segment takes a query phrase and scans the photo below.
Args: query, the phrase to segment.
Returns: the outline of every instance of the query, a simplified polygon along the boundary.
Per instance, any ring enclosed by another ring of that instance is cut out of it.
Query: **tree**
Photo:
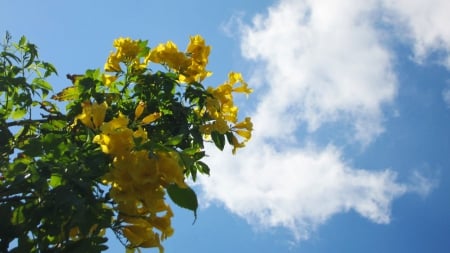
[[[150,49],[147,41],[118,38],[113,43],[114,48],[102,69],[87,70],[83,75],[67,75],[73,84],[52,96],[52,87],[47,78],[58,73],[52,64],[40,60],[36,46],[23,37],[16,43],[7,32],[2,48],[0,60],[0,218],[0,252],[100,252],[107,249],[105,230],[111,229],[130,253],[143,247],[156,247],[163,251],[161,242],[175,232],[171,225],[172,210],[165,200],[167,194],[175,204],[195,212],[198,206],[196,194],[186,182],[188,178],[195,181],[199,173],[209,175],[211,169],[202,160],[205,155],[205,142],[211,142],[222,151],[227,141],[233,148],[233,153],[251,138],[252,124],[250,117],[238,122],[238,109],[233,100],[233,93],[252,93],[240,73],[231,72],[225,82],[215,87],[204,87],[202,81],[212,74],[206,69],[210,48],[199,34],[191,37],[184,53],[171,41]]]

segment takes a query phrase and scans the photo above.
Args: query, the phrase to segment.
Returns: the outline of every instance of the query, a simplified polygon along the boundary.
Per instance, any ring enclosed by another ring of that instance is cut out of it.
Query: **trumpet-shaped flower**
[[[102,133],[94,137],[93,142],[99,144],[103,152],[108,154],[121,156],[126,155],[130,152],[134,145],[133,140],[133,131],[127,127],[128,123],[128,119],[124,115],[120,114],[119,117],[115,118],[108,122],[103,124],[100,129]]]
[[[92,129],[97,129],[103,122],[105,118],[106,112],[108,106],[106,102],[100,103],[99,105],[96,101],[93,104],[89,101],[82,103],[82,113],[78,115],[75,119],[75,123],[78,119],[79,120],[86,126]]]
[[[155,121],[161,117],[161,113],[157,112],[150,114],[143,118],[141,122],[144,124],[149,124]]]
[[[113,45],[117,50],[117,57],[123,61],[135,59],[138,55],[141,49],[139,43],[140,45],[140,40],[133,40],[127,37],[128,38],[126,38],[121,37],[115,40],[114,39]]]
[[[120,60],[121,60],[116,53],[111,52],[104,66],[104,70],[108,72],[121,72]]]
[[[176,44],[169,40],[166,44],[159,44],[156,48],[152,49],[146,58],[145,58],[144,62],[148,62],[150,61],[155,63],[166,64],[170,68],[177,71],[187,68],[188,64],[188,60],[186,56],[182,52],[178,51]]]
[[[180,164],[179,158],[175,153],[171,152],[157,152],[157,164],[159,173],[164,184],[176,183],[179,187],[186,188],[187,186],[184,180],[183,168]]]
[[[142,114],[145,108],[145,103],[142,101],[140,101],[136,107],[135,110],[135,119],[139,118]]]
[[[116,81],[117,80],[117,76],[113,75],[103,74],[102,76],[102,80],[105,86],[109,87],[111,84],[112,83]],[[120,69],[120,66],[119,67]]]

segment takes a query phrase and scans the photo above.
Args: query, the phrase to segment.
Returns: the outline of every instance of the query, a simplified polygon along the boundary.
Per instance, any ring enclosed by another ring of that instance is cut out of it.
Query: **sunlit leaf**
[[[60,92],[53,96],[52,95],[52,99],[59,101],[65,101],[76,100],[80,95],[80,93],[77,87],[73,86],[72,86],[64,88],[61,92]]]
[[[61,185],[62,179],[61,175],[57,174],[53,174],[50,178],[49,185],[54,188],[55,188],[60,185]]]
[[[27,109],[25,108],[18,108],[11,113],[11,118],[14,120],[20,119],[24,117],[27,112]]]
[[[24,46],[27,42],[27,40],[25,36],[22,36],[19,41],[18,45],[20,46]]]
[[[51,91],[52,89],[52,88],[51,84],[47,82],[47,81],[41,78],[36,78],[33,80],[33,84],[34,84],[39,88],[45,90]]]
[[[181,135],[177,135],[169,138],[168,139],[165,143],[165,145],[172,146],[178,145],[182,140],[183,140],[184,136],[183,134],[179,134]]]

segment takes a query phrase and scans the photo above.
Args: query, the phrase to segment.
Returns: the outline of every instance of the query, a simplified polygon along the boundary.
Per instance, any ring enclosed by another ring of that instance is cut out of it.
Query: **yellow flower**
[[[155,121],[161,117],[161,113],[157,112],[150,114],[143,118],[141,122],[144,124],[149,124]]]
[[[228,82],[231,86],[233,86],[237,83],[240,83],[241,85],[242,86],[235,87],[231,90],[234,92],[240,93],[244,93],[247,95],[253,92],[253,90],[249,88],[247,83],[244,80],[241,73],[235,72],[230,72],[228,78],[229,79]]]
[[[101,127],[101,131],[105,133],[110,133],[114,132],[119,129],[126,128],[127,128],[129,121],[127,117],[121,113],[119,113],[119,116],[114,118],[114,119],[106,123]]]
[[[139,138],[145,141],[146,140],[148,139],[147,132],[143,128],[139,126],[137,130],[133,132],[133,137],[137,139]]]
[[[107,61],[104,66],[104,70],[108,72],[120,72],[122,71],[120,65],[120,59],[117,55],[116,53],[110,53],[109,58],[108,56]]]
[[[145,108],[145,103],[142,101],[141,100],[137,106],[136,105],[135,112],[135,119],[139,118],[142,114]]]
[[[232,153],[235,154],[237,149],[240,148],[245,147],[245,142],[239,142],[236,136],[234,135],[233,134],[231,138],[232,140],[232,144],[233,146]]]
[[[166,44],[159,44],[156,48],[152,49],[146,58],[145,58],[144,62],[148,62],[151,61],[155,63],[166,64],[170,68],[174,70],[179,71],[187,67],[188,62],[186,57],[183,53],[178,51],[176,44],[169,40]]]
[[[172,152],[159,152],[155,155],[157,155],[157,164],[159,173],[161,176],[164,184],[175,183],[180,187],[184,188],[188,187],[184,181],[183,167],[180,164],[179,158],[176,153]]]
[[[90,101],[87,101],[82,103],[82,113],[75,117],[75,123],[78,119],[79,120],[86,126],[92,129],[96,129],[101,126],[105,118],[106,112],[108,106],[106,102],[101,103],[99,104],[95,101],[93,105]]]
[[[216,120],[213,125],[213,129],[221,134],[224,134],[229,131],[230,128],[229,127],[227,123],[224,119],[219,118],[219,119]]]
[[[150,223],[156,228],[161,231],[161,235],[162,239],[166,239],[168,237],[172,236],[174,232],[174,230],[171,225],[171,218],[173,217],[173,213],[171,209],[169,208],[166,213],[163,217],[159,217],[157,216],[150,217]]]
[[[135,247],[161,247],[160,242],[158,236],[152,229],[149,225],[149,227],[136,225],[129,225],[131,226],[126,226],[123,228],[123,232],[124,236],[128,239],[131,245]]]
[[[157,165],[155,159],[149,159],[148,151],[142,150],[131,153],[133,158],[127,168],[128,172],[131,177],[134,184],[143,185],[148,183],[155,184],[159,178],[157,172]]]
[[[197,36],[191,36],[190,39],[186,52],[191,55],[192,59],[203,68],[207,65],[211,47],[206,45],[204,39],[199,35],[195,35]]]
[[[245,129],[249,131],[252,131],[253,129],[253,124],[250,117],[246,117],[244,120],[244,121],[238,123],[233,126],[233,128],[240,129]]]
[[[160,243],[159,235],[152,230],[155,225],[159,226],[160,231],[162,231],[163,235],[162,237],[165,238],[165,233],[168,232],[168,233],[173,232],[173,230],[170,225],[170,219],[169,222],[164,222],[167,220],[159,220],[165,217],[169,218],[173,216],[171,212],[162,217],[158,217],[147,219],[135,217],[125,216],[124,221],[130,225],[125,226],[123,229],[124,236],[128,239],[132,247],[142,247],[146,248],[153,247],[158,247],[161,253],[163,252],[163,248]]]
[[[106,102],[104,101],[105,102],[98,104],[96,101],[92,106],[92,121],[94,125],[94,128],[96,128],[100,127],[102,123],[103,123],[105,118],[106,112],[108,106]]]
[[[249,140],[251,137],[251,131],[239,129],[235,130],[236,133],[247,140]]]
[[[112,83],[117,80],[117,76],[105,74],[103,74],[102,77],[103,82],[105,86],[109,87],[111,83]],[[119,67],[120,69],[120,66]]]
[[[121,37],[113,41],[113,45],[116,49],[116,52],[111,52],[104,67],[105,71],[110,72],[122,72],[120,62],[125,63],[128,67],[130,64],[134,71],[140,71],[145,70],[147,63],[141,64],[138,56],[142,49],[141,42],[140,40],[133,40],[129,38],[123,38]]]
[[[92,106],[90,101],[86,101],[88,102],[84,102],[81,104],[82,108],[82,113],[76,116],[74,125],[76,125],[77,120],[79,120],[86,126],[92,129],[94,128],[91,116],[92,116]]]
[[[179,74],[179,81],[186,83],[198,82],[213,74],[205,69],[208,62],[208,58],[210,51],[210,46],[206,45],[204,40],[200,35],[190,37],[190,42],[185,53],[179,51],[175,43],[171,41],[166,42],[166,44],[160,44],[152,50],[145,59],[144,62],[146,63],[150,61],[156,63],[164,64]]]
[[[93,142],[99,144],[103,152],[108,154],[117,155],[127,155],[132,149],[134,145],[133,138],[133,131],[127,127],[128,123],[128,119],[123,115],[119,113],[119,116],[108,122],[103,124],[100,129],[102,133],[94,137]]]
[[[121,37],[115,40],[114,39],[113,45],[117,50],[117,57],[123,61],[130,61],[137,57],[140,51],[140,41],[138,40],[131,40],[129,37],[125,38]]]

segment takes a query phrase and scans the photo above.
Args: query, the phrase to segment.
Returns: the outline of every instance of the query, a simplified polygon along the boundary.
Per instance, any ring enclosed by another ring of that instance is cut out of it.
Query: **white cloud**
[[[426,59],[429,54],[442,50],[445,54],[443,58],[443,64],[450,69],[450,30],[447,28],[450,21],[450,1],[446,0],[382,0],[385,7],[394,13],[391,18],[394,25],[403,27],[402,34],[406,30],[414,46],[415,59],[420,62]]]
[[[307,123],[309,131],[314,131],[324,124],[340,121],[349,122],[355,131],[354,138],[363,144],[368,144],[384,130],[382,123],[382,106],[392,101],[396,94],[397,85],[395,77],[392,71],[390,55],[378,39],[377,34],[371,23],[368,6],[374,5],[369,1],[341,1],[333,6],[334,1],[314,0],[316,1],[283,1],[276,7],[269,9],[268,16],[256,16],[252,25],[245,28],[242,40],[242,50],[245,57],[265,63],[264,73],[268,91],[262,98],[255,120],[256,125],[270,126],[264,131],[265,137],[278,137],[281,131],[285,132],[288,124],[288,130],[293,131],[303,122]]]
[[[373,172],[353,168],[342,160],[340,152],[334,147],[330,146],[322,150],[311,148],[276,151],[273,147],[254,142],[236,156],[214,152],[208,162],[213,169],[212,176],[200,181],[203,188],[202,201],[217,201],[224,204],[227,209],[244,218],[257,227],[285,227],[292,231],[296,239],[307,239],[315,229],[329,219],[332,215],[353,210],[376,223],[388,223],[390,219],[390,207],[392,200],[406,192],[407,186],[396,183],[396,174],[389,170]]]
[[[282,0],[268,10],[268,14],[255,16],[251,25],[241,25],[241,46],[243,55],[255,63],[255,72],[258,85],[256,94],[257,104],[253,119],[255,127],[254,136],[247,148],[239,151],[237,156],[209,150],[212,159],[206,161],[213,168],[212,176],[200,181],[203,201],[219,203],[259,227],[284,227],[290,229],[297,239],[307,239],[314,230],[335,214],[352,210],[376,223],[390,223],[390,212],[392,201],[407,192],[417,192],[425,194],[431,189],[426,179],[419,176],[414,177],[421,187],[398,183],[395,171],[384,168],[356,168],[344,158],[336,143],[322,147],[310,139],[310,143],[302,146],[298,136],[303,126],[308,126],[303,139],[325,126],[347,126],[342,133],[353,137],[347,141],[351,144],[369,145],[384,129],[384,108],[395,99],[398,84],[392,66],[392,55],[381,40],[383,36],[375,25],[375,18],[380,10],[380,2],[376,0],[361,1],[357,0]],[[342,131],[330,137],[330,143],[339,138]]]

